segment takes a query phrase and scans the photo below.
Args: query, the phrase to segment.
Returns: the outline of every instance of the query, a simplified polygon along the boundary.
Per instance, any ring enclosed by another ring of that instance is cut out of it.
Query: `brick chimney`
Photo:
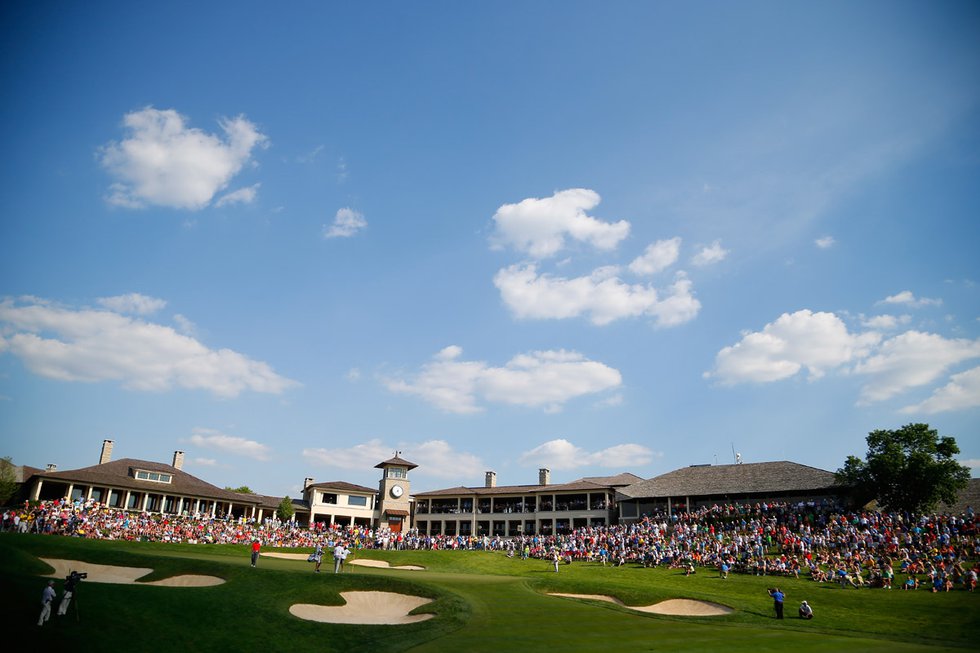
[[[113,441],[107,439],[103,441],[99,464],[105,464],[111,461],[111,457],[113,448]]]
[[[55,464],[47,464],[46,467],[45,471],[48,472],[53,472],[57,471],[57,465]]]
[[[184,460],[184,451],[175,451],[174,453],[172,466],[178,470],[181,470]]]
[[[496,481],[496,472],[492,471],[487,471],[485,474],[485,488],[495,488],[497,484]]]
[[[312,477],[307,477],[304,479],[303,486],[303,492],[305,493],[309,486],[313,484],[314,480]]]
[[[539,471],[539,484],[544,486],[550,484],[550,470],[546,468],[540,468]]]

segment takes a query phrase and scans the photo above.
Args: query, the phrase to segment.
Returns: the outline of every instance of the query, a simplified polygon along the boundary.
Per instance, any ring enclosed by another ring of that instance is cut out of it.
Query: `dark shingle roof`
[[[378,489],[354,484],[342,481],[329,481],[331,482],[314,483],[308,487],[324,490],[338,490],[348,492],[355,492],[362,493],[377,494]]]
[[[260,502],[256,495],[243,494],[219,488],[170,465],[161,463],[126,458],[96,465],[67,471],[41,472],[34,476],[64,482],[79,482],[87,484],[158,493],[185,495],[241,503],[256,504]],[[133,474],[136,469],[171,474],[173,478],[171,484],[162,484],[158,482],[136,479]]]
[[[380,469],[388,465],[404,466],[411,470],[419,466],[418,465],[403,459],[397,454],[393,457],[374,466]]]
[[[942,504],[937,509],[942,512],[947,512],[954,515],[964,514],[969,506],[976,512],[980,510],[980,478],[971,478],[967,486],[959,492],[956,503],[950,505]]]
[[[834,487],[835,475],[831,472],[787,461],[723,465],[708,465],[685,467],[620,489],[621,494],[629,498],[679,497],[686,496],[714,496],[796,492],[831,491]]]
[[[617,475],[601,477],[585,477],[579,480],[605,486],[620,487],[628,486],[643,481],[643,478],[629,472],[625,472]]]

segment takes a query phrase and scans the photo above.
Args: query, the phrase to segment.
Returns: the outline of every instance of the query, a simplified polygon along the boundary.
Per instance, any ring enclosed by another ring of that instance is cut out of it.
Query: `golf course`
[[[854,589],[803,579],[735,574],[723,579],[709,567],[689,576],[676,569],[580,562],[559,565],[558,573],[548,560],[512,558],[499,551],[404,551],[356,550],[338,575],[327,560],[318,574],[306,559],[309,549],[264,549],[256,567],[251,568],[248,547],[89,540],[36,534],[1,533],[0,564],[4,581],[0,594],[7,632],[32,633],[34,648],[76,651],[304,651],[522,652],[661,651],[888,651],[977,650],[980,646],[980,595],[958,588],[950,592]],[[37,626],[42,588],[53,577],[60,601],[66,569],[85,573],[66,614]],[[777,621],[767,589],[778,585],[786,595],[786,619]],[[814,608],[814,620],[797,619],[797,608],[804,599]]]

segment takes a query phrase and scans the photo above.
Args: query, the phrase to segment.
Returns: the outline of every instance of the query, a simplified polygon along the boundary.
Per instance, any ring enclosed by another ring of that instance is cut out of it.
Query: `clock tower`
[[[393,532],[400,532],[411,528],[410,482],[408,476],[409,471],[417,467],[417,465],[401,458],[401,452],[395,452],[395,456],[374,466],[382,470],[382,477],[379,484],[379,527],[387,528]]]

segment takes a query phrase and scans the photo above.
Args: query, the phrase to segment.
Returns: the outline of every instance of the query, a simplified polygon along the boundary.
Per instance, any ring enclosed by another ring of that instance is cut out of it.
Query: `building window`
[[[403,479],[407,478],[407,469],[400,467],[389,467],[387,470],[387,477],[395,479]]]
[[[322,503],[327,504],[337,504],[337,495],[330,493],[322,493]]]
[[[348,505],[353,506],[367,506],[367,497],[361,496],[348,496]]]
[[[145,470],[136,470],[134,474],[135,478],[139,480],[144,480],[168,484],[172,482],[172,475],[167,473],[153,472]]]

